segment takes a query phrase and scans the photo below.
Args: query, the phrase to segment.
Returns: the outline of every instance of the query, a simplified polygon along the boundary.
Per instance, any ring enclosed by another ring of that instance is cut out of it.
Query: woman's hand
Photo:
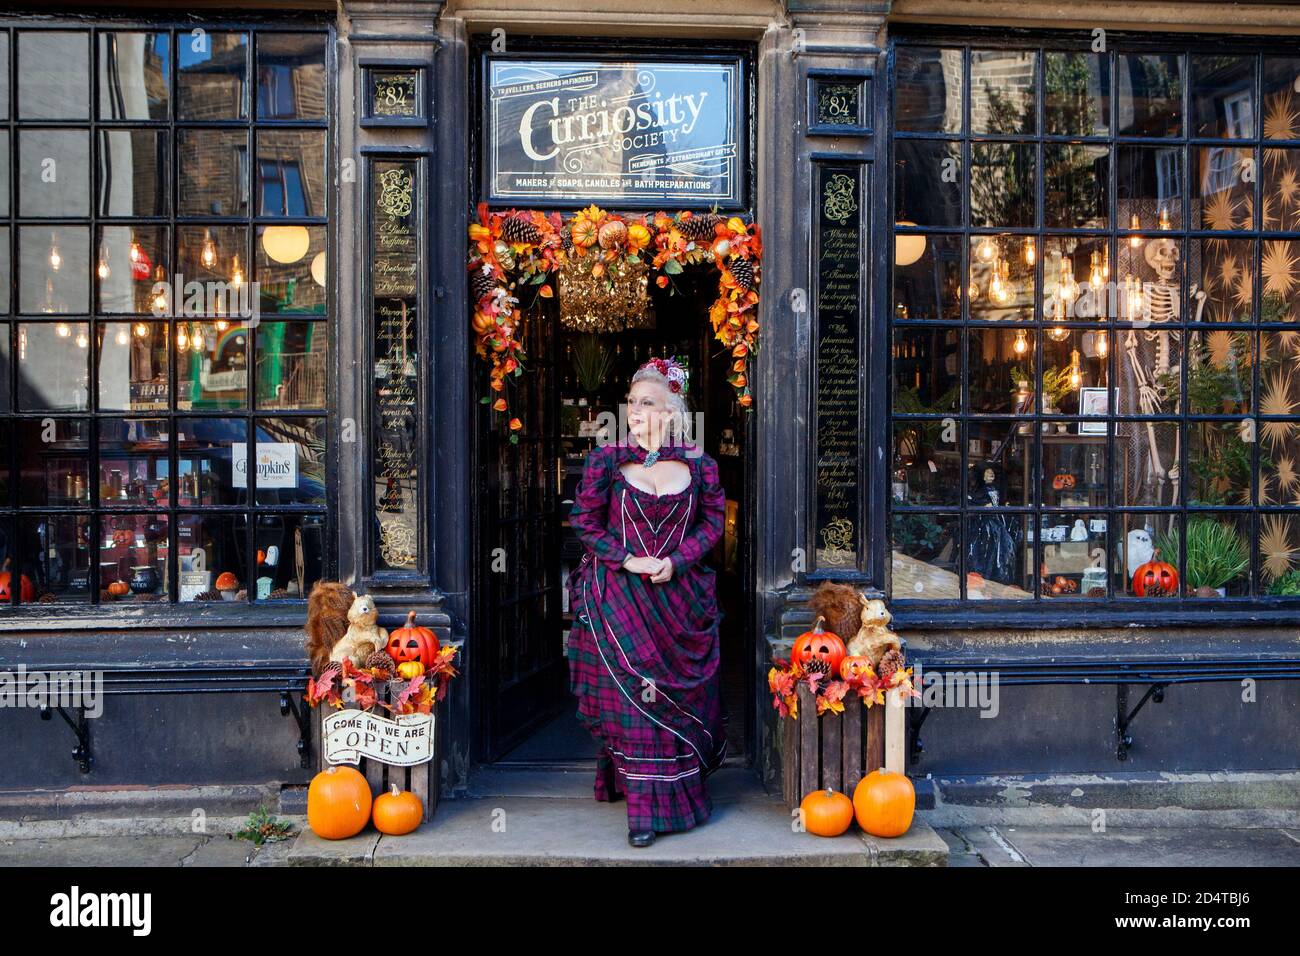
[[[666,557],[659,560],[660,566],[658,570],[652,574],[650,579],[652,583],[661,584],[667,583],[672,577],[674,572],[674,568],[670,558]]]
[[[653,575],[661,571],[661,559],[645,556],[634,556],[630,555],[623,561],[623,568],[633,574],[646,575]]]

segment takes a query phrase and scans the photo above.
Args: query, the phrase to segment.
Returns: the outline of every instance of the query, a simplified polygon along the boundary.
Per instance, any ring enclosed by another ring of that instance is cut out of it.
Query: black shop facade
[[[652,357],[673,357],[691,370],[692,414],[727,492],[726,535],[709,559],[718,574],[724,687],[735,761],[775,784],[782,759],[767,671],[812,620],[807,601],[822,580],[849,583],[886,602],[919,675],[997,674],[997,714],[935,698],[909,712],[909,772],[940,775],[1294,768],[1296,644],[1300,544],[1291,545],[1293,419],[1286,376],[1296,268],[1297,60],[1267,39],[1119,32],[1099,51],[1086,31],[923,27],[841,3],[746,3],[705,11],[698,30],[659,14],[629,29],[615,13],[525,3],[504,26],[477,5],[411,1],[200,10],[182,22],[139,5],[99,3],[75,18],[16,13],[0,22],[0,128],[8,185],[0,202],[4,585],[0,648],[4,668],[99,674],[99,704],[5,709],[0,718],[17,749],[1,789],[17,794],[94,786],[306,783],[319,759],[313,714],[304,704],[306,594],[323,579],[372,595],[390,629],[412,612],[457,652],[457,675],[438,711],[443,794],[464,792],[476,767],[584,767],[592,755],[567,688],[565,577],[582,552],[566,521],[586,452],[615,428],[630,373]],[[483,259],[500,265],[509,301],[483,299]],[[490,308],[518,311],[504,336]]]

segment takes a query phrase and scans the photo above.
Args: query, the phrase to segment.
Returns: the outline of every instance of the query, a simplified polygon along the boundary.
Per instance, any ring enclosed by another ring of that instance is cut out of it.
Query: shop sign
[[[359,710],[340,710],[325,717],[323,721],[324,756],[327,764],[357,764],[363,757],[394,766],[412,766],[429,762],[433,756],[434,714],[418,714],[400,715],[393,719]]]
[[[740,60],[703,63],[648,61],[564,61],[536,60],[489,60],[484,124],[488,202],[578,204],[596,201],[624,206],[693,205],[741,206],[743,191],[743,80]]]
[[[258,442],[256,452],[257,486],[259,490],[271,488],[294,489],[298,485],[297,443],[268,443]],[[232,446],[233,488],[247,488],[247,444],[239,443]]]

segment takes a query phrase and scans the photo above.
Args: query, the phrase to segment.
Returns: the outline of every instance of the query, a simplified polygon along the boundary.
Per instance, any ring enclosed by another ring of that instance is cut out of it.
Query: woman
[[[651,845],[657,832],[685,831],[707,820],[713,808],[703,778],[721,764],[726,750],[719,687],[718,611],[713,571],[701,561],[722,536],[726,500],[715,461],[687,442],[686,372],[673,360],[654,359],[635,373],[628,397],[628,441],[594,448],[589,454],[570,519],[587,552],[567,582],[576,621],[569,639],[571,686],[579,701],[578,717],[600,743],[594,797],[604,802],[627,796],[630,844]]]

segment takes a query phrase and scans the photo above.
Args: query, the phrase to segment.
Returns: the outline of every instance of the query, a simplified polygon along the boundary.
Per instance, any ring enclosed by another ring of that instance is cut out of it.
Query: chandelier
[[[602,258],[594,256],[570,256],[558,271],[561,322],[567,327],[578,331],[596,333],[648,327],[654,323],[649,311],[648,282],[648,268],[644,262],[633,263],[621,258],[604,264],[603,275],[592,275],[592,269]]]

